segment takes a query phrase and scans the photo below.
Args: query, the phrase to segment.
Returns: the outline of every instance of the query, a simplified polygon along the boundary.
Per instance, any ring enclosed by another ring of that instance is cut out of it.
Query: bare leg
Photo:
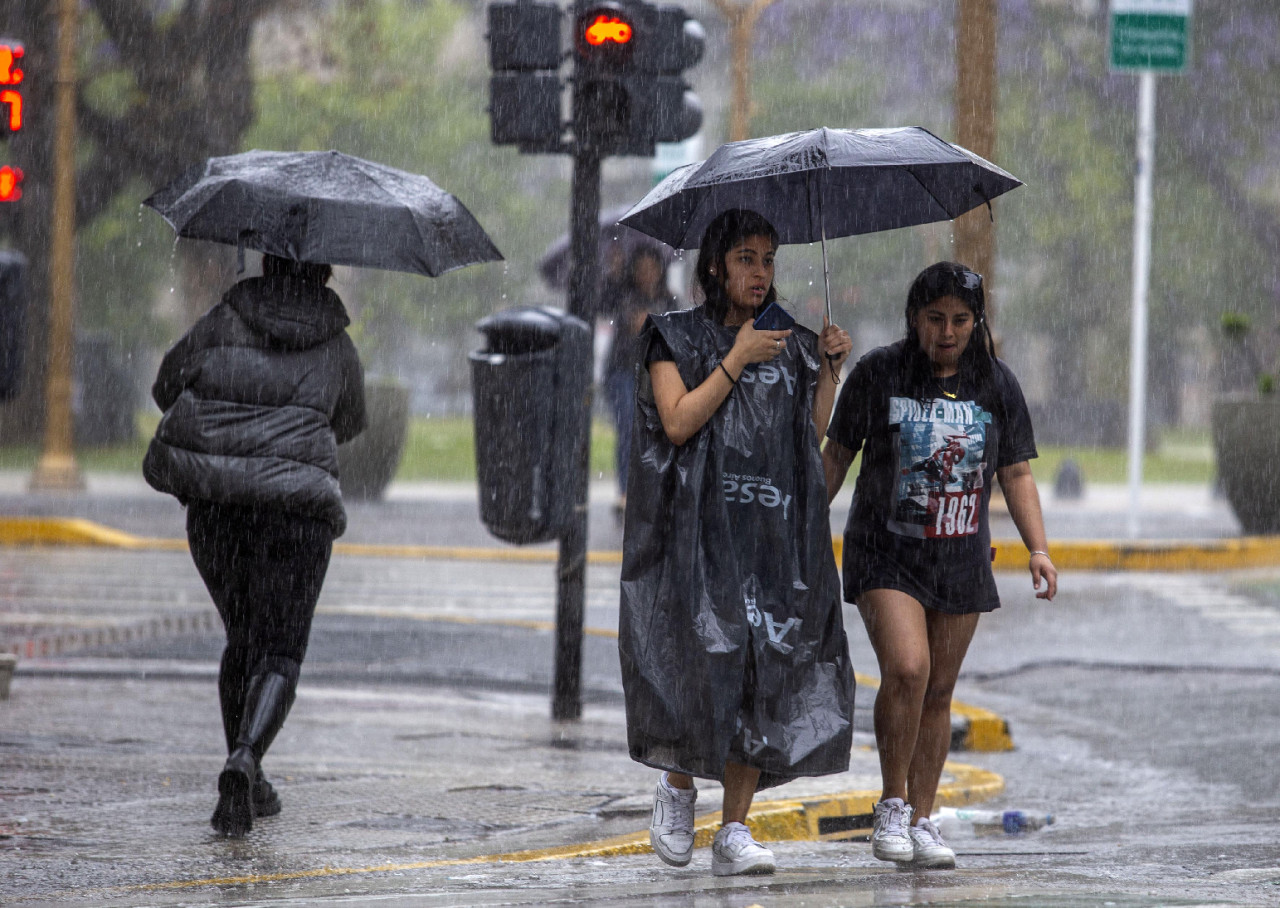
[[[729,762],[725,765],[724,790],[722,813],[722,824],[728,824],[734,822],[745,823],[757,787],[760,771],[740,764]]]
[[[919,719],[918,735],[907,775],[907,787],[917,820],[931,815],[941,773],[949,751],[951,732],[951,699],[959,672],[978,623],[979,614],[955,615],[926,611],[931,669]]]
[[[667,782],[673,788],[681,790],[688,790],[694,788],[694,781],[692,776],[686,774],[673,772],[667,772]]]
[[[881,589],[864,592],[859,598],[858,606],[878,661],[881,680],[874,707],[874,724],[882,778],[881,800],[896,797],[908,802],[908,775],[919,734],[921,713],[930,674],[930,653],[925,608],[911,596],[895,590]]]

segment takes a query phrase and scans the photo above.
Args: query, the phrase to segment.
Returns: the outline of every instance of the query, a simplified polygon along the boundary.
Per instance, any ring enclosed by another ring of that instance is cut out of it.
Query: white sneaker
[[[874,818],[874,827],[871,839],[873,853],[876,858],[884,861],[903,862],[912,861],[915,855],[915,847],[911,836],[908,831],[914,809],[899,798],[891,798],[876,803],[873,808]]]
[[[775,858],[772,852],[754,840],[747,826],[735,822],[724,825],[717,833],[712,844],[712,867],[714,876],[725,876],[749,874],[772,874],[776,868]]]
[[[670,786],[665,772],[659,779],[656,790],[650,829],[650,841],[653,849],[664,862],[682,868],[690,863],[694,842],[694,807],[697,796],[696,789],[682,790]]]
[[[910,835],[914,849],[912,866],[921,868],[938,869],[955,867],[955,852],[943,840],[936,825],[929,818],[924,818],[916,825],[910,827]]]

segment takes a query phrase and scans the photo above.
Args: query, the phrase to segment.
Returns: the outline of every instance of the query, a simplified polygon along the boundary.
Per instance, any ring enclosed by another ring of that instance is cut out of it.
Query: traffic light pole
[[[586,427],[574,466],[573,492],[575,505],[570,525],[560,540],[557,575],[556,636],[552,717],[557,720],[572,720],[582,716],[581,680],[588,518],[588,489],[592,383],[589,379],[581,406],[586,409]],[[568,298],[570,313],[593,327],[599,289],[599,225],[601,156],[592,143],[579,140],[574,147],[571,195],[571,235]],[[588,361],[578,366],[590,370],[592,362]]]

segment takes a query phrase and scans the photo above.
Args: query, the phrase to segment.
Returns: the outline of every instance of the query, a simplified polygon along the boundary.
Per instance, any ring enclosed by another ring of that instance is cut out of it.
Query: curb
[[[1280,536],[1257,536],[1218,540],[1126,541],[1065,541],[1052,544],[1054,563],[1060,570],[1162,572],[1229,570],[1280,566]],[[136,536],[81,518],[4,517],[0,519],[0,546],[39,546],[44,545],[99,546],[138,550],[187,551],[187,540]],[[558,551],[540,548],[384,545],[339,542],[334,545],[334,553],[364,557],[547,563],[558,561]],[[993,540],[995,571],[1019,571],[1027,569],[1025,546],[1017,540]],[[618,551],[591,551],[586,560],[594,564],[621,564],[623,554]],[[837,563],[842,559],[843,539],[837,535],[832,542]]]

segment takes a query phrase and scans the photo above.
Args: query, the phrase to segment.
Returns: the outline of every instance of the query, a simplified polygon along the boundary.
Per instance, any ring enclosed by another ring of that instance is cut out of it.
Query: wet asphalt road
[[[548,717],[554,578],[552,565],[336,557],[322,599],[297,706],[267,761],[287,808],[242,841],[218,841],[207,828],[221,748],[213,681],[220,642],[200,580],[183,553],[1,549],[0,614],[9,633],[24,614],[72,627],[133,626],[149,630],[20,665],[11,700],[0,703],[0,905],[591,905],[1117,905],[1280,904],[1280,792],[1274,758],[1280,737],[1280,570],[1210,574],[1079,574],[1065,577],[1055,604],[1034,602],[1021,575],[999,575],[1005,608],[983,619],[956,696],[1009,719],[1015,751],[953,756],[1003,777],[1006,791],[988,806],[1052,812],[1057,822],[1028,836],[980,836],[964,828],[949,833],[960,856],[956,872],[901,872],[872,858],[865,842],[779,842],[780,873],[771,878],[714,880],[705,848],[684,871],[668,868],[649,855],[514,862],[493,856],[587,842],[644,829],[653,774],[627,760],[614,643],[617,567],[595,564],[588,571],[584,718],[557,724]],[[426,518],[412,501],[356,507],[352,524],[372,536],[443,535],[456,544],[486,544],[469,498],[458,497],[456,522]],[[164,499],[80,499],[79,508],[105,523],[149,536],[181,532],[180,515]],[[874,675],[874,663],[852,609],[847,616],[855,668]],[[1187,515],[1182,524],[1229,535],[1220,508]],[[874,756],[863,752],[848,787],[874,785]],[[604,506],[592,512],[597,540],[614,531]],[[1057,512],[1063,526],[1090,518]],[[868,710],[873,694],[860,690],[859,710]]]
[[[447,564],[344,559],[334,565],[297,708],[269,757],[287,808],[241,843],[216,840],[206,826],[220,756],[213,684],[218,636],[205,631],[111,644],[20,669],[0,727],[0,901],[5,904],[154,905],[378,904],[393,905],[601,904],[714,905],[1045,904],[1049,905],[1274,904],[1280,900],[1280,805],[1272,756],[1279,744],[1280,575],[1081,575],[1067,579],[1055,604],[1031,603],[1022,577],[1000,576],[1006,608],[984,619],[957,696],[1006,716],[1018,748],[1010,753],[956,755],[1004,777],[1006,789],[996,805],[1055,813],[1055,825],[1020,838],[953,832],[961,867],[952,873],[902,873],[872,859],[864,842],[786,842],[775,845],[783,870],[771,879],[715,880],[700,849],[691,868],[673,871],[648,855],[509,863],[484,856],[582,842],[641,829],[652,774],[627,761],[611,638],[588,637],[586,679],[593,696],[580,723],[551,723],[545,686],[548,632],[501,622],[552,612],[543,577],[492,566],[483,585],[469,584]],[[182,555],[71,550],[38,573],[73,575],[74,563],[94,559],[78,585],[87,603],[102,589],[176,590],[175,599],[202,608]],[[598,567],[589,576],[588,627],[608,628],[617,568]],[[455,592],[419,614],[387,614],[398,583]],[[9,549],[0,570],[15,585],[33,556]],[[856,624],[850,627],[856,666],[874,671]],[[480,623],[437,620],[446,603]]]

